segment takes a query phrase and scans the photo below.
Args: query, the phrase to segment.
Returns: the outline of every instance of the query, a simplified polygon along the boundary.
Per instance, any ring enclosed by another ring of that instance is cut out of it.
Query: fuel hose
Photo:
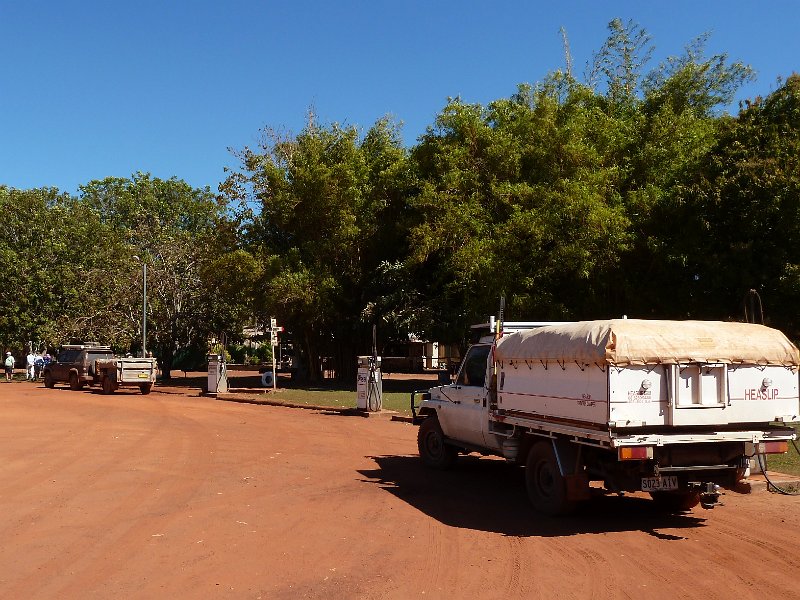
[[[796,496],[800,496],[800,491],[793,491],[782,488],[774,483],[769,477],[767,471],[766,459],[764,458],[762,454],[756,454],[757,460],[767,482],[774,490],[783,495]],[[795,441],[791,440],[792,443],[795,449],[800,456],[800,449]]]

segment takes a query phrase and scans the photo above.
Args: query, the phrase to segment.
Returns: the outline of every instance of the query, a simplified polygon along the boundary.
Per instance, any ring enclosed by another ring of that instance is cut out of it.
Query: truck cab
[[[482,448],[486,446],[493,448],[496,444],[492,436],[488,435],[488,413],[491,373],[489,356],[492,350],[492,343],[479,343],[470,347],[462,362],[453,384],[433,388],[429,392],[430,398],[425,401],[428,408],[434,410],[444,435],[452,439],[458,440],[467,447]]]
[[[496,322],[492,316],[487,322],[471,326],[472,339],[476,342],[470,346],[461,363],[453,384],[433,388],[423,395],[423,405],[420,411],[420,417],[435,416],[444,436],[452,440],[458,440],[465,452],[470,448],[485,453],[487,449],[496,452],[502,449],[503,436],[499,438],[489,431],[494,372],[492,354],[495,341]],[[564,325],[564,322],[520,321],[503,323],[503,334],[511,334],[553,325]]]

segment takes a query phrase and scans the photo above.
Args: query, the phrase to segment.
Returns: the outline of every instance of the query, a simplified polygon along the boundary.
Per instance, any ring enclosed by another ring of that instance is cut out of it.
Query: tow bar
[[[720,486],[711,482],[704,483],[696,482],[689,482],[689,488],[700,492],[700,503],[702,508],[707,509],[713,509],[719,501],[720,493]]]

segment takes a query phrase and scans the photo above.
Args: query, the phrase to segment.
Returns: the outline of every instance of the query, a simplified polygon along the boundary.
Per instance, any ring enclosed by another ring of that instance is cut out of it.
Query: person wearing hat
[[[13,370],[15,364],[15,360],[13,356],[10,351],[6,351],[4,364],[5,370],[6,379],[8,382],[12,381]]]
[[[36,355],[31,348],[26,358],[26,380],[34,380],[35,376],[35,364]]]

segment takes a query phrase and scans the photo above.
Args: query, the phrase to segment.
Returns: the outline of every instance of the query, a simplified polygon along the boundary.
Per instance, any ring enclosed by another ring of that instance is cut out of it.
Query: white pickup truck
[[[536,510],[549,514],[567,514],[590,495],[590,481],[602,482],[608,492],[645,491],[667,511],[684,511],[699,504],[709,509],[719,501],[719,487],[731,487],[749,474],[749,458],[756,454],[785,453],[797,432],[788,424],[800,421],[800,399],[798,395],[799,350],[778,330],[746,323],[617,319],[541,326],[500,336],[487,336],[468,350],[454,383],[411,394],[414,422],[420,425],[417,448],[426,466],[442,469],[451,466],[459,453],[479,452],[524,465],[528,495]]]

